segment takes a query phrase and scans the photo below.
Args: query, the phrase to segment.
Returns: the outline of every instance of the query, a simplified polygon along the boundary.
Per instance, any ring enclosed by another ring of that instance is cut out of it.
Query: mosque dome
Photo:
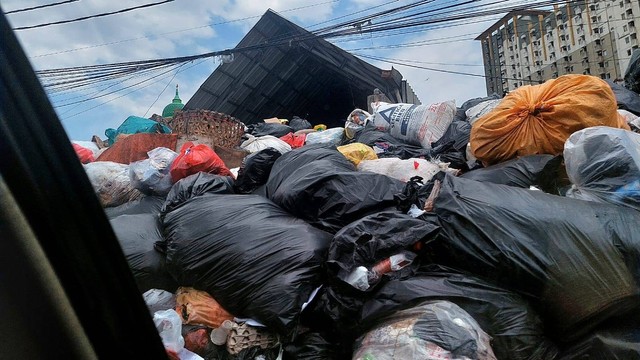
[[[177,110],[181,110],[184,106],[179,96],[178,89],[178,85],[176,85],[176,89],[175,96],[172,102],[164,107],[162,114],[162,117],[167,118],[171,118]]]

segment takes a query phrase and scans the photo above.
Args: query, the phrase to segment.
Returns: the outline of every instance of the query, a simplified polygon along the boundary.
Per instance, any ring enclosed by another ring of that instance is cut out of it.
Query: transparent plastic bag
[[[374,359],[378,360],[393,359],[416,360],[439,360],[443,359],[458,360],[476,359],[481,360],[492,360],[496,359],[490,344],[491,337],[485,333],[474,319],[460,307],[448,301],[430,301],[409,309],[400,311],[384,319],[380,324],[357,340],[355,346],[354,360]]]
[[[182,336],[182,322],[178,313],[172,309],[159,311],[154,314],[153,319],[155,325],[166,349],[178,353],[184,348],[184,340]]]
[[[568,177],[573,185],[566,196],[584,200],[609,203],[626,206],[640,211],[640,134],[621,129],[600,126],[583,129],[571,135],[565,144],[564,151],[565,163]]]
[[[120,205],[140,198],[143,194],[132,186],[129,176],[129,166],[113,162],[99,161],[83,165],[85,170],[95,191],[104,207],[111,207]]]
[[[169,172],[171,166],[178,154],[168,148],[160,147],[152,150],[147,153],[150,158],[134,162],[129,165],[129,176],[133,187],[148,195],[167,195],[171,188],[172,182]]]

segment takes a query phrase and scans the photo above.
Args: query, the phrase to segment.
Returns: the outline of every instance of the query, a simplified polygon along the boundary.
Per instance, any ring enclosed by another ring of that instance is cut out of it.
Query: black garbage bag
[[[289,122],[289,127],[295,132],[306,129],[311,129],[313,128],[311,123],[307,120],[301,118],[297,116],[293,116],[293,117]]]
[[[160,212],[165,214],[179,207],[192,198],[203,195],[207,193],[226,194],[233,194],[234,180],[230,177],[217,175],[200,172],[182,179],[174,184],[165,201]]]
[[[277,150],[273,148],[268,148],[252,154],[244,158],[242,165],[238,171],[238,175],[234,184],[234,189],[237,194],[247,194],[252,192],[262,185],[266,183],[274,163],[282,154]]]
[[[435,175],[431,182],[425,186],[430,187],[434,201],[425,207],[434,212],[422,216],[428,221],[437,223],[442,228],[439,237],[424,246],[433,261],[467,271],[518,291],[529,298],[558,340],[569,341],[582,335],[608,318],[624,313],[637,306],[639,298],[638,279],[640,275],[640,232],[636,231],[640,219],[640,213],[628,208],[605,204],[599,204],[552,195],[541,192],[459,178],[441,172]]]
[[[525,156],[487,167],[470,171],[459,177],[484,182],[507,185],[516,187],[525,188],[536,185],[552,183],[558,176],[557,172],[563,158],[559,156],[555,157],[552,155],[543,154],[541,155],[531,155]]]
[[[442,137],[432,144],[432,148],[435,148],[440,145],[449,143],[449,142],[453,141],[453,148],[458,151],[466,152],[466,147],[469,142],[470,138],[471,128],[471,124],[466,121],[453,121],[449,126],[446,131]]]
[[[325,258],[331,235],[313,227],[289,214],[267,199],[257,195],[239,195],[207,194],[189,200],[180,207],[166,214],[164,221],[164,231],[167,241],[167,263],[169,271],[182,286],[189,286],[206,291],[231,313],[238,317],[256,319],[274,331],[286,333],[292,329],[303,304],[308,301],[310,295],[322,282],[321,266]]]
[[[583,338],[567,346],[560,354],[557,360],[570,360],[587,359],[610,360],[640,359],[640,322],[637,315],[621,319],[617,319],[602,326]]]
[[[465,111],[483,102],[491,100],[497,100],[502,98],[501,96],[495,93],[491,95],[486,97],[483,97],[473,98],[466,101],[461,105],[461,109]]]
[[[247,133],[257,137],[268,135],[274,136],[279,138],[292,132],[294,132],[290,126],[274,123],[266,123],[261,123],[251,124],[246,127],[248,128]]]
[[[325,266],[328,274],[327,284],[320,295],[319,306],[336,326],[338,331],[347,336],[358,326],[357,320],[363,303],[377,287],[390,279],[406,278],[412,275],[419,265],[419,259],[415,259],[410,265],[396,271],[391,271],[369,279],[368,273],[360,274],[368,277],[359,279],[357,277],[359,266],[372,272],[376,265],[388,260],[392,255],[402,254],[413,249],[414,244],[427,239],[437,233],[438,227],[430,223],[393,211],[386,211],[365,217],[348,225],[336,234],[332,240]]]
[[[105,213],[110,220],[121,215],[148,214],[159,214],[165,199],[164,197],[154,196],[145,196],[141,198],[115,207],[104,208]]]
[[[119,242],[139,289],[143,293],[150,289],[161,289],[171,292],[175,292],[178,287],[176,281],[172,278],[167,270],[164,255],[154,249],[154,243],[164,241],[160,228],[160,225],[157,214],[137,214],[133,215],[122,215],[110,220],[113,229]]]
[[[609,80],[606,80],[609,85],[613,91],[618,105],[618,108],[626,110],[636,115],[640,115],[640,96],[639,94],[628,89]]]
[[[624,75],[625,86],[632,91],[640,94],[640,50],[636,48],[633,52],[630,60]]]
[[[379,158],[390,157],[395,157],[403,159],[426,157],[430,156],[430,151],[419,146],[407,144],[400,140],[395,138],[388,133],[383,131],[377,130],[375,126],[369,124],[358,130],[354,135],[353,142],[357,142],[365,144],[378,150],[377,153]]]
[[[285,344],[283,358],[286,360],[336,360],[341,359],[336,350],[336,346],[332,341],[328,340],[328,336],[318,332],[308,331],[296,337],[296,338],[293,342]]]
[[[436,265],[430,265],[422,268],[414,277],[400,280],[392,280],[386,283],[364,304],[361,314],[361,321],[364,327],[372,326],[381,318],[400,310],[414,306],[425,301],[446,300],[456,304],[466,311],[478,322],[482,329],[492,337],[492,347],[498,359],[522,360],[529,359],[554,359],[558,352],[557,347],[545,336],[542,322],[537,314],[522,297],[476,277],[448,268]]]
[[[490,344],[490,338],[470,315],[457,305],[447,301],[432,301],[423,303],[412,308],[399,311],[382,320],[370,331],[356,341],[353,360],[386,359],[420,360],[425,359],[473,359],[492,360],[496,359]]]
[[[621,129],[600,126],[583,129],[571,135],[565,144],[564,155],[568,177],[573,185],[565,196],[584,200],[621,205],[640,211],[640,134]]]
[[[395,205],[393,196],[404,188],[404,182],[376,173],[355,171],[355,166],[334,148],[306,146],[283,154],[274,164],[266,187],[267,197],[290,213],[324,230],[334,233],[346,225],[369,214],[381,211]]]

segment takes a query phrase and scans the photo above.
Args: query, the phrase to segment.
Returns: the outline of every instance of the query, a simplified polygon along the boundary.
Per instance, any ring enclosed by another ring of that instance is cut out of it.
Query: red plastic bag
[[[181,179],[193,174],[200,172],[210,173],[225,176],[233,176],[231,172],[217,154],[208,146],[203,144],[195,145],[191,142],[187,142],[182,147],[178,156],[173,163],[170,169],[171,178],[174,183]]]
[[[93,153],[90,149],[88,149],[75,143],[72,143],[74,149],[77,155],[82,163],[85,164],[95,161],[95,159]]]
[[[300,147],[304,146],[306,138],[306,134],[299,134],[297,135],[293,133],[290,133],[279,138],[284,141],[290,145],[292,149],[300,148]]]

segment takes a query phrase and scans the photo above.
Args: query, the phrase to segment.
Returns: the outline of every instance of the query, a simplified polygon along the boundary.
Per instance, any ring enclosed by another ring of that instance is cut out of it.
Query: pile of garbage
[[[222,158],[208,145],[187,142],[178,149],[164,128],[151,126],[152,133],[127,135],[137,152],[147,151],[142,160],[124,156],[124,163],[105,161],[80,144],[75,148],[103,205],[171,359],[584,359],[640,358],[640,321],[637,317],[640,300],[640,192],[640,95],[588,75],[566,75],[540,85],[520,87],[503,98],[496,96],[468,100],[458,108],[453,101],[427,105],[375,103],[372,114],[359,108],[346,115],[345,127],[331,128],[299,118],[248,125],[237,150],[245,154],[241,167],[229,169]],[[144,135],[166,137],[168,146],[158,146]]]

